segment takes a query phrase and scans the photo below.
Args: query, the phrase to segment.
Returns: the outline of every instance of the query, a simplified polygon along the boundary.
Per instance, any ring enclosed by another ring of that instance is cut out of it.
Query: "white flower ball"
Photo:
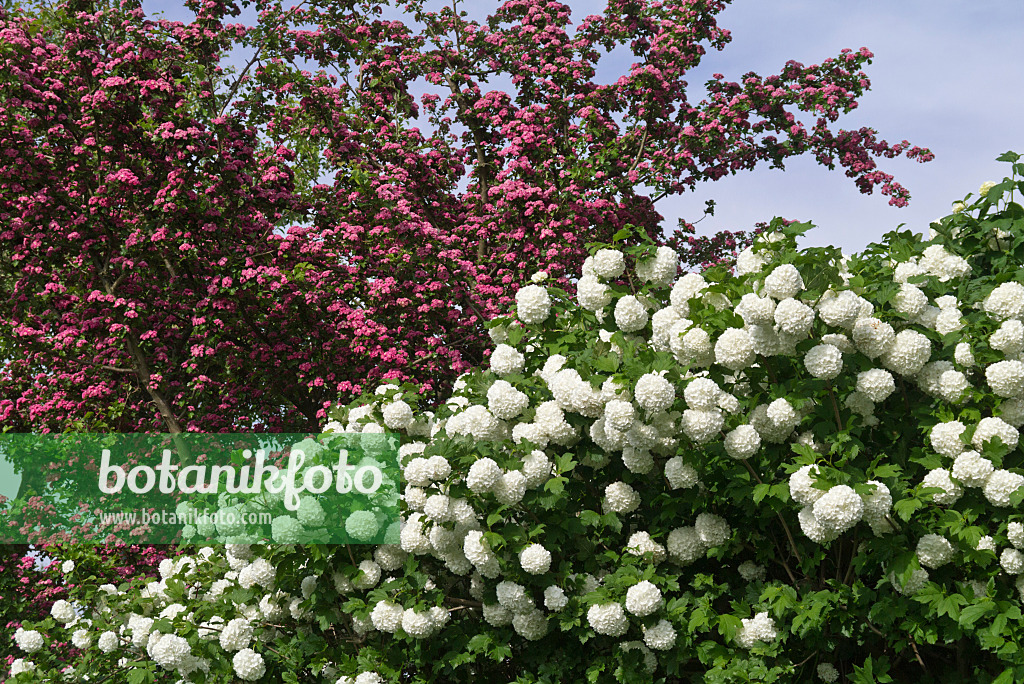
[[[384,405],[382,412],[384,422],[387,427],[393,430],[406,430],[413,421],[414,417],[411,407],[404,400],[397,400]]]
[[[666,544],[668,552],[674,559],[683,564],[688,564],[704,556],[708,549],[707,545],[703,542],[694,526],[687,526],[674,529],[667,537]]]
[[[964,367],[971,367],[975,365],[975,360],[969,343],[961,342],[956,345],[954,353],[954,359],[957,364]]]
[[[730,328],[723,332],[715,344],[714,349],[714,358],[716,362],[725,366],[733,371],[743,370],[755,362],[754,344],[749,334],[742,328]]]
[[[1008,523],[1007,536],[1008,541],[1017,549],[1024,549],[1024,524],[1015,521]]]
[[[544,590],[544,603],[545,607],[554,612],[561,611],[568,603],[568,598],[563,589],[555,585],[551,585]]]
[[[933,569],[939,568],[952,560],[955,554],[954,548],[950,542],[940,535],[934,534],[926,534],[919,540],[916,551],[920,564],[926,568]]]
[[[813,465],[805,465],[790,475],[789,482],[789,486],[791,498],[799,504],[806,506],[812,505],[825,494],[825,490],[819,489],[814,487],[811,475],[811,471],[818,472],[817,466]]]
[[[864,503],[861,497],[850,487],[846,485],[838,485],[831,488],[814,502],[812,511],[816,519],[821,526],[836,533],[840,533],[851,528],[862,519],[864,508]]]
[[[544,287],[537,285],[529,285],[520,289],[516,295],[517,313],[520,320],[527,325],[540,324],[549,316],[551,307],[550,297]]]
[[[633,425],[636,419],[635,410],[631,402],[625,401],[618,399],[613,399],[605,405],[604,412],[604,417],[607,425],[616,430],[623,432],[628,431]]]
[[[624,635],[629,627],[628,619],[620,603],[611,603],[609,604],[599,604],[590,606],[587,614],[588,622],[596,633],[616,637]]]
[[[732,530],[725,519],[717,515],[705,512],[698,515],[695,522],[694,527],[702,543],[709,548],[722,545],[728,541],[732,535]]]
[[[484,604],[482,608],[482,614],[485,621],[489,624],[495,627],[503,627],[511,624],[514,616],[512,612],[499,604]]]
[[[688,407],[693,409],[706,411],[716,409],[722,391],[716,382],[708,378],[695,378],[684,388],[684,398]]]
[[[872,369],[858,373],[856,386],[857,390],[862,393],[873,402],[880,403],[889,397],[895,390],[895,381],[891,373],[882,369]]]
[[[65,560],[61,565],[61,570],[63,574],[69,574],[73,572],[75,567],[75,562],[72,560]]]
[[[757,431],[750,425],[741,425],[729,432],[724,441],[724,446],[727,453],[731,458],[740,460],[749,458],[757,452],[761,445],[761,438]]]
[[[404,611],[402,606],[389,601],[381,601],[375,604],[370,614],[370,619],[374,628],[382,632],[393,633],[401,627],[403,619]]]
[[[264,676],[266,670],[263,657],[260,654],[249,648],[245,648],[237,652],[233,658],[232,662],[235,673],[240,678],[247,681],[255,681]]]
[[[853,329],[853,341],[859,351],[872,359],[887,353],[895,342],[895,333],[892,326],[875,318],[868,317],[857,320]]]
[[[612,279],[620,277],[625,272],[625,260],[624,255],[621,251],[609,249],[601,249],[593,255],[592,267],[596,275],[601,278],[608,279]]]
[[[952,458],[956,458],[966,447],[960,437],[967,427],[958,421],[948,421],[950,422],[936,424],[930,431],[929,440],[932,447],[938,454]]]
[[[760,297],[754,293],[745,293],[735,308],[735,313],[741,317],[747,325],[773,325],[776,306],[775,301],[769,297]]]
[[[820,679],[828,684],[832,684],[838,680],[839,674],[838,670],[831,663],[820,663],[817,668],[817,674]]]
[[[918,373],[929,360],[931,352],[931,343],[923,334],[913,330],[903,330],[897,334],[891,347],[882,357],[882,363],[891,370],[901,375],[909,376]]]
[[[488,409],[492,414],[500,420],[511,420],[519,416],[529,404],[529,399],[526,394],[518,390],[505,380],[496,380],[487,391]]]
[[[497,485],[502,477],[501,469],[493,459],[485,457],[477,460],[471,466],[466,478],[466,483],[470,490],[477,494],[483,494],[492,491]]]
[[[26,653],[33,653],[41,649],[44,644],[44,639],[41,633],[35,630],[25,630],[19,627],[16,631],[14,637],[15,642],[20,649]]]
[[[608,485],[605,489],[605,504],[607,509],[612,512],[623,514],[630,513],[638,508],[641,501],[640,495],[629,485],[620,481]]]
[[[670,302],[680,315],[685,316],[689,313],[689,308],[688,304],[690,300],[698,296],[706,287],[706,283],[703,277],[696,273],[688,273],[678,280],[673,287],[670,296]]]
[[[696,485],[698,481],[698,474],[696,470],[686,463],[682,457],[675,456],[665,463],[664,470],[664,474],[672,489],[688,488]]]
[[[1002,401],[998,408],[999,417],[1012,426],[1018,428],[1024,425],[1024,399],[1018,398]]]
[[[672,384],[658,373],[647,373],[637,381],[634,393],[635,400],[639,405],[650,413],[654,413],[667,410],[675,400],[675,392]]]
[[[977,542],[976,549],[980,551],[985,550],[996,552],[996,546],[993,537],[989,535],[983,535]]]
[[[662,545],[654,541],[648,532],[644,531],[639,531],[632,534],[626,544],[626,552],[636,556],[642,557],[646,554],[650,553],[655,564],[660,563],[664,561],[667,555],[666,550]]]
[[[378,524],[374,515],[371,511],[362,510],[353,512],[345,521],[345,531],[354,539],[360,541],[368,541],[376,535],[379,529]]]
[[[921,591],[929,580],[929,573],[923,568],[917,568],[912,571],[911,576],[904,585],[900,585],[894,573],[890,573],[889,578],[890,582],[895,589],[902,594],[908,596],[912,596]]]
[[[892,300],[893,307],[898,312],[911,317],[915,317],[921,314],[928,305],[928,301],[927,297],[920,288],[915,285],[908,283],[903,283],[899,291]]]
[[[662,595],[660,589],[651,582],[644,580],[630,587],[627,591],[625,605],[627,611],[639,617],[644,617],[653,613],[659,609],[663,603]]]
[[[588,275],[581,277],[577,284],[577,298],[582,308],[592,312],[596,312],[600,310],[611,302],[611,295],[610,288],[606,285],[600,282],[596,276]]]
[[[431,636],[435,630],[435,624],[429,612],[418,612],[413,609],[407,609],[403,611],[401,626],[403,631],[413,638],[421,639]]]
[[[951,471],[952,477],[967,487],[984,487],[993,471],[993,463],[988,459],[984,458],[976,451],[965,451],[955,458]]]
[[[644,644],[653,650],[669,650],[674,646],[677,638],[677,632],[670,622],[666,619],[662,619],[655,625],[651,627],[644,627]]]
[[[1018,550],[1014,548],[1008,548],[1003,550],[1000,556],[1000,565],[1008,574],[1017,575],[1024,571],[1024,555]]]
[[[664,287],[672,283],[677,274],[679,258],[675,251],[665,245],[657,248],[655,255],[637,262],[636,267],[636,274],[641,281],[650,283],[655,286]]]
[[[1011,505],[1010,495],[1024,484],[1024,476],[1002,469],[992,471],[984,486],[983,493],[990,503],[997,506],[1006,507]]]
[[[999,418],[991,417],[987,417],[982,419],[976,428],[972,440],[972,444],[980,450],[984,443],[998,436],[1003,444],[1008,447],[1011,451],[1016,448],[1019,440],[1019,432],[1016,428]]]
[[[524,369],[525,359],[524,355],[511,346],[504,344],[498,344],[492,353],[489,360],[491,370],[497,375],[502,376],[521,373]]]
[[[234,618],[225,625],[219,635],[219,642],[222,648],[227,651],[238,651],[248,646],[252,639],[254,632],[253,626],[246,618]]]
[[[691,409],[686,409],[683,414],[682,429],[687,436],[698,445],[709,441],[718,435],[724,425],[725,419],[720,410],[703,411]]]
[[[376,586],[381,579],[382,573],[380,566],[376,562],[367,559],[360,562],[358,568],[361,573],[351,582],[356,589],[367,590]]]
[[[989,314],[998,320],[1005,320],[1011,318],[1020,318],[1024,312],[1024,286],[1014,281],[1010,281],[1002,284],[995,288],[985,299],[982,304],[983,309]]]
[[[58,622],[66,625],[74,621],[77,617],[74,607],[67,600],[59,599],[51,606],[51,616]]]
[[[740,564],[737,569],[740,575],[744,580],[749,582],[756,581],[763,581],[766,576],[766,571],[765,567],[757,564],[752,561],[748,560]]]
[[[645,306],[634,295],[626,295],[617,300],[614,311],[614,319],[616,324],[622,332],[631,333],[643,329],[649,321],[649,314]]]
[[[514,614],[512,624],[514,629],[518,635],[530,641],[536,641],[542,639],[548,633],[548,622],[543,612],[536,608],[523,613]]]
[[[994,392],[1001,397],[1012,398],[1019,397],[1024,394],[1024,362],[1017,360],[1004,360],[992,364],[987,367],[985,373],[987,382]]]
[[[110,653],[118,647],[119,643],[117,636],[113,631],[104,631],[99,637],[97,643],[98,648],[104,653]]]
[[[954,482],[950,479],[950,472],[942,468],[940,468],[929,471],[922,480],[922,487],[939,488],[945,491],[939,493],[933,494],[933,500],[940,505],[951,505],[957,501],[963,495],[963,488],[958,484]]]
[[[761,612],[756,614],[754,618],[742,618],[742,626],[735,638],[738,644],[743,648],[750,649],[758,643],[766,643],[774,640],[777,636],[777,630],[773,619],[769,617],[767,612]]]
[[[777,300],[782,300],[794,297],[804,289],[804,284],[796,267],[791,264],[784,264],[777,267],[765,278],[764,287],[766,294]]]
[[[808,306],[793,298],[787,298],[778,303],[774,315],[774,320],[781,330],[791,335],[803,337],[808,334],[813,323],[814,317],[814,311]]]
[[[521,551],[519,555],[520,564],[527,573],[535,575],[539,575],[548,572],[552,559],[551,553],[539,544],[535,543],[528,546]]]
[[[818,379],[831,380],[838,376],[842,369],[843,364],[841,351],[830,344],[820,344],[809,350],[804,358],[804,364],[810,374]]]
[[[532,597],[528,594],[525,587],[517,583],[509,581],[502,581],[496,585],[495,590],[499,604],[516,614],[526,613],[534,609],[535,607]]]

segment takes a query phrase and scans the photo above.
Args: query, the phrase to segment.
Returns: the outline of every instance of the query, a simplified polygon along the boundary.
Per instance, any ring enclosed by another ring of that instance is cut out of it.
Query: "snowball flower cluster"
[[[749,649],[760,643],[770,642],[777,638],[778,633],[774,620],[765,612],[756,613],[754,618],[742,618],[742,627],[737,633],[735,638],[737,643],[743,648]]]

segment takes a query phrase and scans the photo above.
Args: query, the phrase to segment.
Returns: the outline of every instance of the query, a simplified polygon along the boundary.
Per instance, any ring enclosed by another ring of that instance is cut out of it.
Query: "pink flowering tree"
[[[569,6],[542,0],[506,1],[484,22],[471,21],[452,7],[431,11],[421,2],[403,3],[408,22],[377,19],[385,3],[260,3],[257,26],[228,23],[241,12],[237,2],[188,2],[194,22],[149,21],[135,5],[65,2],[49,9],[0,9],[0,286],[0,426],[13,431],[220,431],[317,429],[330,403],[344,403],[384,377],[413,382],[430,398],[486,355],[484,322],[507,308],[518,284],[540,269],[563,287],[580,268],[588,241],[609,241],[628,224],[662,241],[658,200],[736,172],[810,153],[828,169],[839,165],[864,193],[878,188],[895,205],[905,204],[909,193],[874,163],[877,157],[932,158],[928,150],[880,141],[873,130],[844,131],[835,124],[868,89],[869,50],[849,51],[810,67],[790,61],[779,75],[710,80],[705,100],[690,102],[684,78],[710,48],[722,49],[731,38],[715,21],[725,2],[611,1],[603,13],[571,21]],[[746,243],[744,234],[701,240],[686,225],[669,239],[689,266],[714,262]],[[603,51],[630,50],[634,62],[618,79],[605,83],[595,76]],[[237,46],[246,54],[244,66],[228,68],[225,56]]]

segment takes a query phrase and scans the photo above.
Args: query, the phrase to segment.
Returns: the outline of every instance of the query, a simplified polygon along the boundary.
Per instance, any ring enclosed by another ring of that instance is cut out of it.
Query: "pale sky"
[[[1019,48],[1024,38],[1024,0],[992,0],[983,4],[938,0],[737,0],[719,15],[719,25],[731,31],[733,39],[723,52],[711,51],[690,78],[690,101],[699,101],[703,83],[717,71],[734,81],[750,70],[764,76],[778,72],[788,59],[815,65],[847,48],[867,47],[876,57],[865,69],[873,85],[861,99],[859,108],[834,124],[851,130],[870,125],[890,144],[902,140],[933,150],[937,159],[924,165],[904,159],[878,159],[880,169],[893,175],[911,192],[911,204],[902,210],[889,206],[886,196],[861,194],[840,169],[830,171],[807,156],[791,159],[785,171],[760,169],[699,186],[695,193],[663,199],[658,205],[667,231],[673,230],[679,217],[694,221],[701,217],[706,199],[716,200],[716,214],[697,225],[701,233],[743,229],[778,216],[817,224],[804,241],[805,246],[835,245],[854,253],[904,222],[914,232],[926,232],[929,221],[948,213],[952,202],[975,190],[984,180],[1000,180],[1010,167],[994,159],[1008,149],[1024,153],[1024,61]],[[191,14],[178,1],[143,0],[146,13],[163,10],[170,19],[186,20]],[[602,9],[604,2],[568,0],[575,22]],[[626,73],[628,61],[603,63],[601,73]],[[474,17],[497,7],[498,3],[471,2]],[[254,22],[252,9],[234,21]]]

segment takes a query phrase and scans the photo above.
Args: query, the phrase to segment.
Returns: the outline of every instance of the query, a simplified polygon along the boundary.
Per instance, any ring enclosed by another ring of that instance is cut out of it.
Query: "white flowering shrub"
[[[400,683],[453,682],[1012,682],[1024,679],[1021,595],[1024,591],[1024,461],[1018,443],[1024,412],[1024,210],[1009,199],[1022,185],[1010,178],[931,226],[930,240],[902,231],[848,259],[832,248],[797,251],[794,239],[808,226],[775,224],[728,269],[681,275],[667,247],[599,245],[580,273],[578,294],[535,283],[524,285],[514,313],[489,323],[496,346],[487,365],[459,379],[448,402],[428,411],[412,386],[387,385],[334,413],[324,432],[396,431],[402,435],[403,523],[397,545],[335,547],[244,544],[198,549],[162,563],[158,582],[98,586],[81,580],[49,619],[12,635],[24,655],[12,668],[12,681],[83,681],[100,673],[117,681]],[[81,654],[66,664],[50,655],[50,644],[71,640]]]

